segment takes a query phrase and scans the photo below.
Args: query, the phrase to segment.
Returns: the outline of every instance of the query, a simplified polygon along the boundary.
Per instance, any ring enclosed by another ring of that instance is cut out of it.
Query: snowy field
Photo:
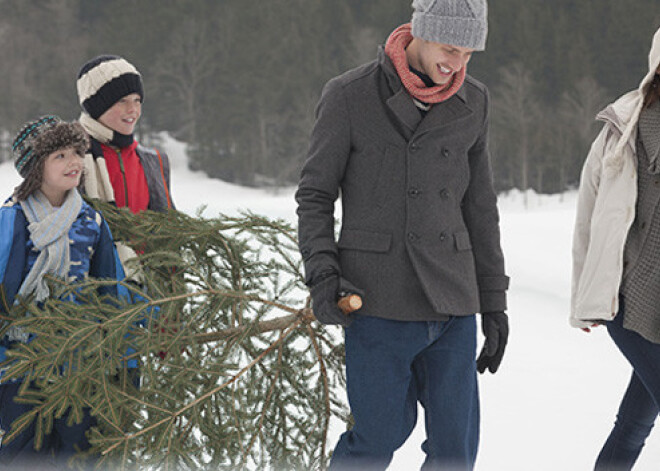
[[[526,206],[520,193],[500,196],[502,239],[510,282],[509,309],[511,332],[508,349],[499,373],[482,375],[480,384],[482,413],[481,443],[476,469],[482,471],[584,471],[592,469],[595,458],[610,430],[615,414],[632,371],[601,326],[588,335],[568,326],[570,282],[570,248],[576,195],[550,196],[529,195]],[[295,222],[294,188],[275,192],[237,187],[188,170],[181,144],[167,140],[166,147],[172,161],[172,193],[179,210],[192,214],[205,204],[204,216],[213,217],[220,212],[235,214],[242,209]],[[420,445],[424,438],[422,411],[418,426],[409,440],[396,454],[390,470],[418,470],[424,458]],[[660,462],[660,432],[653,432],[634,471],[656,471]],[[7,197],[20,180],[11,163],[0,164],[0,185]],[[342,430],[335,426],[331,439],[333,446]]]

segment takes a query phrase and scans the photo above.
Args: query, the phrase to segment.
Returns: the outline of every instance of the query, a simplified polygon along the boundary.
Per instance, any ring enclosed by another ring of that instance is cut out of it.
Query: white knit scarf
[[[54,209],[43,193],[38,190],[20,203],[28,222],[28,230],[35,249],[39,251],[36,261],[23,281],[18,293],[22,296],[28,296],[34,292],[36,302],[42,301],[50,295],[49,290],[43,275],[52,274],[65,279],[70,269],[69,232],[82,207],[82,199],[77,190],[68,190],[63,206]],[[29,338],[29,333],[19,326],[11,326],[6,334],[9,341],[27,342]]]
[[[34,292],[36,296],[36,301],[41,301],[47,298],[49,294],[48,287],[44,279],[44,274],[51,274],[63,278],[67,278],[70,266],[69,232],[82,207],[82,199],[77,190],[73,189],[68,191],[63,204],[58,208],[52,207],[49,201],[41,191],[37,191],[20,203],[28,221],[28,228],[35,250],[39,251],[36,261],[19,289],[19,295],[26,296]]]
[[[92,138],[104,144],[108,144],[116,147],[123,148],[132,144],[134,140],[133,134],[127,135],[119,133],[109,128],[85,112],[82,112],[79,118],[79,122]]]

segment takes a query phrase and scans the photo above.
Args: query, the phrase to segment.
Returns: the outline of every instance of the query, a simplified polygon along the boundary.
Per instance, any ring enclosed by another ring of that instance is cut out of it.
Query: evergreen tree
[[[149,134],[165,129],[188,144],[192,168],[217,178],[248,185],[284,185],[296,183],[299,169],[305,158],[316,105],[323,84],[332,77],[375,57],[376,49],[395,27],[410,20],[411,0],[269,0],[261,3],[235,0],[58,0],[0,0],[3,13],[0,17],[0,61],[4,73],[0,75],[0,129],[12,133],[25,121],[49,112],[73,119],[80,112],[75,93],[75,76],[81,64],[96,54],[111,53],[127,57],[143,73],[146,95],[140,138],[149,140]],[[467,71],[490,88],[493,103],[507,86],[500,71],[520,64],[534,83],[534,100],[547,116],[561,119],[562,95],[571,92],[584,77],[593,77],[609,101],[635,87],[646,72],[650,38],[660,24],[657,0],[552,0],[498,0],[489,2],[489,34],[486,52],[474,54]],[[577,180],[587,142],[580,140],[574,148],[565,149],[561,168],[556,168],[557,150],[548,129],[553,126],[555,134],[571,135],[572,123],[562,122],[530,124],[529,144],[539,152],[529,156],[531,176],[528,185],[538,191],[559,191]],[[503,190],[519,183],[509,170],[521,159],[506,147],[521,136],[504,121],[505,114],[492,113],[493,158],[505,171],[496,170],[496,186]],[[0,160],[9,158],[6,149]]]
[[[172,211],[166,214],[145,212],[137,216],[107,204],[93,203],[102,209],[116,238],[128,242],[141,253],[138,260],[144,285],[122,284],[135,298],[133,303],[100,295],[98,288],[112,282],[97,279],[71,286],[57,279],[50,280],[54,296],[39,306],[25,299],[12,313],[11,321],[36,335],[33,341],[8,350],[7,378],[23,379],[21,400],[36,405],[33,411],[19,419],[3,439],[7,440],[34,421],[38,442],[51,427],[54,419],[69,411],[72,422],[79,418],[83,407],[89,407],[99,423],[91,432],[92,453],[101,453],[100,464],[123,469],[324,469],[328,456],[326,444],[330,418],[347,418],[346,408],[334,393],[345,385],[342,370],[343,350],[334,333],[313,321],[300,271],[301,264],[293,229],[286,224],[249,214],[236,218],[224,216],[214,219],[191,217]],[[135,389],[125,360],[139,358],[141,386]],[[127,355],[128,347],[137,352]]]

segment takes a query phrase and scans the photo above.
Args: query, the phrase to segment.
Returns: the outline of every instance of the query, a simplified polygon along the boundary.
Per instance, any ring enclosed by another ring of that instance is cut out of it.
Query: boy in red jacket
[[[164,211],[174,207],[170,194],[170,164],[166,154],[140,145],[134,138],[134,129],[141,115],[144,93],[141,75],[134,66],[121,57],[112,55],[101,55],[85,63],[78,74],[77,85],[79,100],[83,110],[79,120],[91,139],[91,146],[85,158],[85,176],[84,191],[88,196],[115,203],[120,207],[127,207],[134,213],[146,210]]]

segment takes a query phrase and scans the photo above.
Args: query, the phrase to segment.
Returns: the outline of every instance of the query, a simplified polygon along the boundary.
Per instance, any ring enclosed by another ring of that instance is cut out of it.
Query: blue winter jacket
[[[124,272],[115,249],[110,229],[100,213],[84,202],[80,211],[69,231],[71,260],[69,276],[73,280],[82,280],[87,277],[124,280]],[[27,220],[20,204],[13,198],[9,198],[0,209],[0,314],[8,313],[24,279],[40,253],[34,250],[33,244],[29,237]],[[106,288],[108,293],[118,297],[129,297],[128,290],[119,284]],[[8,346],[6,336],[0,340],[0,363],[6,359],[5,352]],[[126,366],[133,368],[137,366],[137,360],[131,358]],[[126,351],[129,355],[135,351]]]

